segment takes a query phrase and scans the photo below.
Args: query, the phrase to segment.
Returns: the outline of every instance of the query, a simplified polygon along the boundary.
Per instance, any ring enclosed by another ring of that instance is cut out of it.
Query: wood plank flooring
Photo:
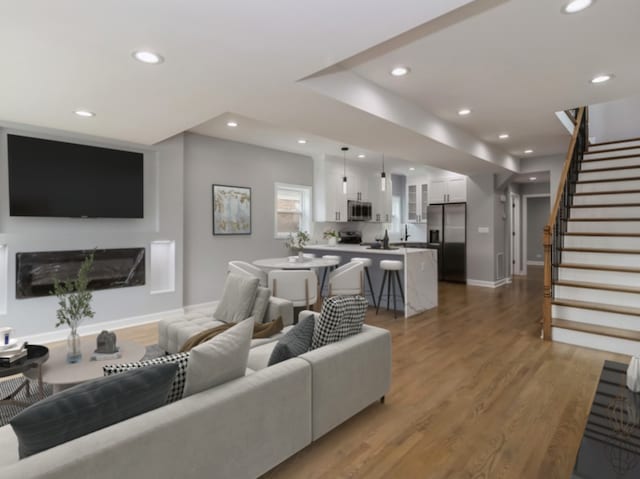
[[[367,323],[390,329],[393,339],[393,369],[392,386],[384,404],[374,404],[266,474],[263,478],[368,478],[569,478],[603,361],[609,359],[627,362],[627,357],[555,343],[543,342],[539,339],[542,301],[542,268],[529,267],[529,276],[495,290],[440,282],[440,307],[407,320],[393,318],[389,313],[368,311]],[[119,330],[118,337],[147,344],[157,343],[157,327],[153,324]]]

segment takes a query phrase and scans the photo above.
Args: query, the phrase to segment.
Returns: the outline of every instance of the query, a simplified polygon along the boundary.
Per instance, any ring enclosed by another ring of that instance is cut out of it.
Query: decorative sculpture
[[[97,336],[97,348],[95,351],[96,353],[109,354],[114,353],[118,351],[116,344],[116,333],[104,330]]]

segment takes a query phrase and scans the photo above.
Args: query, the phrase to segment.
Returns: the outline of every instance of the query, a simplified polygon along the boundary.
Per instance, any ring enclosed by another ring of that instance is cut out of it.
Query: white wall
[[[7,288],[7,314],[0,314],[0,324],[14,327],[16,336],[22,337],[55,331],[55,313],[57,306],[55,297],[15,299],[15,259],[18,252],[104,248],[146,247],[146,285],[93,292],[93,308],[96,313],[95,317],[82,323],[80,331],[102,322],[125,319],[180,308],[182,304],[182,270],[183,200],[182,182],[183,166],[183,136],[179,135],[151,147],[111,141],[103,139],[20,125],[0,125],[0,243],[8,246],[7,280],[0,288]],[[9,199],[6,133],[15,133],[100,146],[128,149],[144,153],[144,219],[28,218],[9,216]],[[151,296],[149,245],[152,240],[170,240],[176,242],[176,264],[175,291]]]
[[[467,184],[467,279],[471,280],[491,282],[495,281],[495,249],[494,238],[495,230],[494,226],[495,220],[494,207],[495,203],[494,192],[494,175],[489,174],[468,177]],[[488,233],[480,233],[478,228],[485,227],[489,228]]]
[[[520,173],[532,173],[548,171],[550,174],[549,186],[550,200],[550,211],[555,201],[557,191],[565,159],[565,155],[554,155],[552,156],[542,157],[526,159],[521,161],[521,169]]]
[[[228,261],[235,259],[249,261],[261,258],[283,256],[288,254],[283,240],[274,239],[274,182],[280,182],[312,186],[313,167],[311,158],[270,149],[188,133],[185,137],[184,202],[184,304],[188,306],[221,298]],[[212,184],[252,187],[252,235],[216,236],[212,235]]]

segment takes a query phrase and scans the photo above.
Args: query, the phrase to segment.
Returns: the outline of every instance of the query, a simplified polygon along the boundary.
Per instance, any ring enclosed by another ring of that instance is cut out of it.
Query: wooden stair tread
[[[587,146],[590,147],[594,147],[598,146],[616,144],[620,143],[624,143],[640,141],[640,138],[632,138],[630,139],[616,140],[604,142],[592,143]]]
[[[552,304],[559,306],[564,306],[582,309],[587,309],[622,314],[638,316],[640,317],[640,308],[637,308],[600,303],[562,299],[563,300],[553,299]]]
[[[640,168],[640,164],[638,165],[634,165],[622,166],[602,168],[586,169],[588,170],[580,169],[578,173],[592,173],[608,171],[616,171],[632,169],[636,169]],[[607,158],[612,159],[629,158],[630,157],[620,157],[616,158]],[[600,160],[605,160],[604,158]]]
[[[613,190],[593,192],[587,192],[573,193],[574,196],[580,196],[601,195],[605,195],[610,194],[608,195],[619,194],[640,194],[640,189],[634,189],[630,190]]]
[[[623,254],[640,254],[640,250],[613,249],[597,248],[587,248],[571,247],[567,248],[563,247],[564,248],[558,248],[562,251],[578,252],[597,253]]]
[[[579,236],[600,237],[636,237],[640,238],[640,233],[628,233],[606,232],[567,232],[562,234],[565,236]]]
[[[640,287],[627,286],[617,285],[605,283],[598,283],[579,281],[558,280],[553,283],[554,285],[561,286],[575,287],[580,288],[591,289],[595,289],[607,291],[623,292],[628,293],[640,293]]]
[[[636,145],[638,146],[629,146],[605,149],[593,151],[586,150],[584,153],[585,155],[590,154],[596,154],[612,152],[621,151],[631,150],[636,149],[640,149],[640,145]]]
[[[605,203],[603,204],[599,204],[577,205],[572,205],[571,208],[596,208],[619,207],[639,207],[640,203]]]
[[[628,177],[624,178],[610,178],[606,179],[586,180],[580,180],[575,183],[577,184],[587,184],[598,183],[607,182],[628,181],[635,181],[640,180],[640,177]]]
[[[612,337],[629,340],[640,341],[640,331],[635,331],[616,328],[573,321],[556,318],[552,318],[552,326],[564,329]]]
[[[564,221],[594,221],[598,222],[603,221],[613,221],[634,222],[638,222],[640,221],[640,217],[636,218],[614,218],[608,217],[606,218],[599,217],[595,218],[572,218],[564,219]]]
[[[602,271],[621,272],[636,273],[640,273],[640,268],[621,266],[597,265],[580,264],[570,263],[560,263],[553,266],[559,267],[575,269],[594,270]]]

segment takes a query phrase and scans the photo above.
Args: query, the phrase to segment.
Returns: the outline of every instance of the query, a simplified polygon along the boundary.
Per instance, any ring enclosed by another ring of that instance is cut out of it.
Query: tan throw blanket
[[[190,351],[194,347],[209,340],[232,327],[236,324],[225,324],[223,325],[207,329],[189,338],[183,345],[179,352],[181,353]],[[266,323],[254,323],[253,339],[267,338],[279,332],[283,329],[282,317],[278,317],[276,320]]]

